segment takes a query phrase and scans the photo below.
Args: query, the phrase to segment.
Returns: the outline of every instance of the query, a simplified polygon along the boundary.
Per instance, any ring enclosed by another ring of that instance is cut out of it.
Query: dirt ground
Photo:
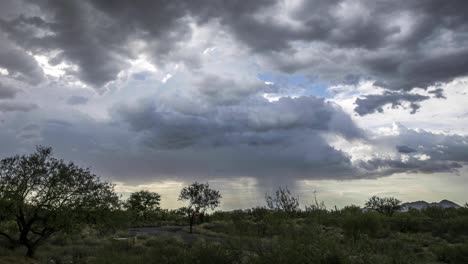
[[[181,238],[185,243],[192,245],[196,240],[201,239],[209,240],[210,241],[223,242],[223,239],[218,237],[209,236],[197,233],[196,227],[194,227],[194,231],[192,235],[188,232],[186,227],[178,226],[165,226],[161,227],[149,227],[129,228],[129,236],[134,237],[139,235],[162,236],[173,236]]]

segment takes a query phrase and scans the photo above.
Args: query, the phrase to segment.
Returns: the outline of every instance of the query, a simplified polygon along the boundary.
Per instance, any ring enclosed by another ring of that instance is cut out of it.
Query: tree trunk
[[[192,230],[194,219],[194,213],[192,213],[190,217],[190,234],[192,234]]]
[[[34,258],[34,254],[37,247],[36,243],[34,243],[28,239],[28,235],[30,231],[30,229],[29,225],[27,225],[22,228],[19,239],[19,243],[23,245],[27,248],[26,257],[32,258],[33,256]]]
[[[27,247],[27,251],[26,256],[30,258],[33,258],[35,253],[36,247],[34,246],[28,245],[24,245]]]

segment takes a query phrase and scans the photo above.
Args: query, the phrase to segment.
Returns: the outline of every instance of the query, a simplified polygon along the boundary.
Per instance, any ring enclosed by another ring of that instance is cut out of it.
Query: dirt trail
[[[195,229],[193,234],[188,233],[183,227],[179,226],[165,226],[161,227],[149,227],[129,228],[129,236],[145,235],[158,236],[174,236],[179,237],[186,243],[192,245],[197,239],[204,239],[208,241],[222,242],[224,241],[222,238],[218,237],[209,236],[201,234],[197,234]]]

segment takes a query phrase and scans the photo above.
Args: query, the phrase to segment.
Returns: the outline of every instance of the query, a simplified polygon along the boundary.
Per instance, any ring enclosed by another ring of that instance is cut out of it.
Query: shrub
[[[437,246],[434,250],[437,256],[438,260],[446,263],[463,264],[464,264],[468,263],[468,244],[464,243],[466,244],[458,244],[452,245],[446,244],[439,246]]]
[[[342,228],[343,228],[345,236],[354,240],[356,240],[360,238],[363,233],[371,237],[376,237],[379,230],[382,226],[382,222],[379,217],[379,216],[373,213],[358,213],[356,214],[347,214],[343,216]]]
[[[408,214],[401,214],[396,216],[389,220],[390,224],[392,230],[405,233],[408,232],[412,232],[414,233],[423,231],[425,228],[428,229],[424,225],[429,223],[425,223],[423,218],[415,216],[412,216]]]
[[[287,187],[283,188],[280,187],[276,192],[274,197],[272,197],[267,194],[265,196],[267,207],[272,210],[276,210],[285,212],[290,215],[292,215],[296,214],[299,210],[299,200],[298,198],[293,196],[290,191]]]
[[[222,263],[241,263],[241,252],[237,251],[233,251],[226,248],[221,245],[213,243],[209,243],[201,241],[195,244],[187,255],[187,263],[221,264]]]

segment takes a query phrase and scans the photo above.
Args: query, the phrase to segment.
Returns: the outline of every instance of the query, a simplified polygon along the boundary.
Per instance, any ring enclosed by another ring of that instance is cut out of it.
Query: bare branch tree
[[[299,198],[293,196],[288,188],[286,186],[285,188],[279,187],[279,188],[276,192],[276,196],[272,197],[267,194],[265,196],[266,201],[268,209],[283,211],[289,214],[293,214],[299,211]]]

